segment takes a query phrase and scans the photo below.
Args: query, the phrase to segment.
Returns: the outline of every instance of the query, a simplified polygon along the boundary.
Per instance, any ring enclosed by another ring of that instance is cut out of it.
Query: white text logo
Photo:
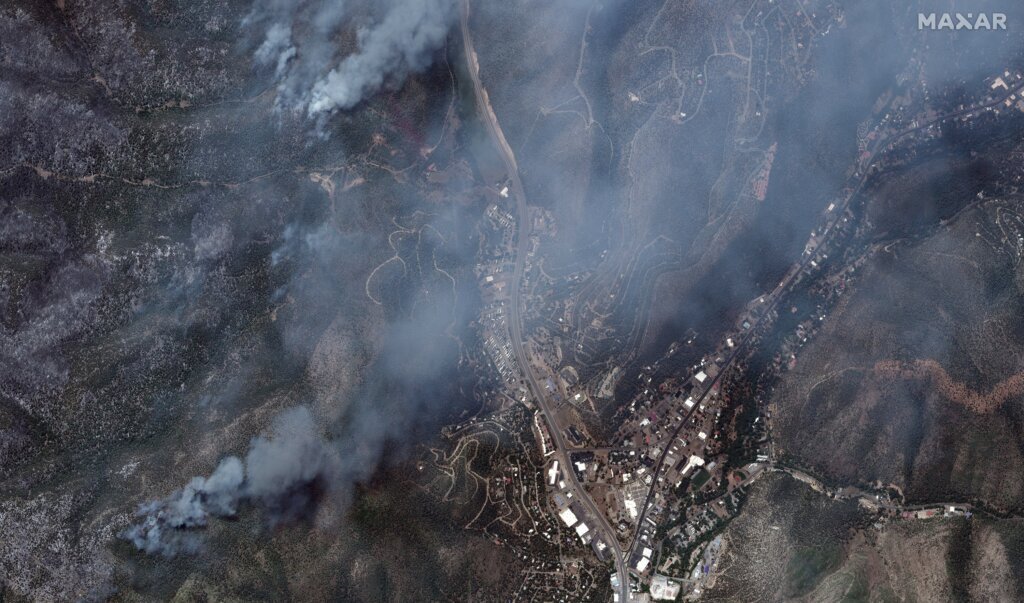
[[[1002,13],[980,13],[976,15],[972,13],[943,13],[939,14],[933,13],[918,13],[918,29],[945,30],[1006,30],[1006,15]]]

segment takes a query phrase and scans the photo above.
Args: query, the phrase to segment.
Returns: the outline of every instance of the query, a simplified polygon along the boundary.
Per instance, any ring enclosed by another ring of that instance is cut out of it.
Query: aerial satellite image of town
[[[0,5],[0,602],[778,602],[1024,602],[1024,2],[1017,0],[1,0]]]

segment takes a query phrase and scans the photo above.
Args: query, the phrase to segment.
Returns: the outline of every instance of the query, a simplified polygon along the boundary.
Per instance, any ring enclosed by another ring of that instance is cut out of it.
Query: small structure
[[[547,473],[548,477],[548,482],[549,486],[554,486],[557,480],[559,463],[558,460],[554,460],[552,464]]]
[[[650,593],[653,600],[675,600],[678,596],[681,589],[681,585],[665,576],[659,575],[655,575],[652,580],[650,588]]]

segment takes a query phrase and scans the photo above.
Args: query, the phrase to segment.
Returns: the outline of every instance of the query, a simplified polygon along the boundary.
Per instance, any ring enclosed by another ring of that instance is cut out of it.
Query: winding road
[[[765,295],[765,307],[761,316],[768,316],[784,296],[790,292],[813,259],[819,256],[818,252],[826,247],[843,218],[846,207],[859,193],[869,178],[868,169],[879,155],[887,150],[904,137],[939,123],[970,113],[981,113],[988,109],[996,107],[1015,94],[1024,92],[1024,88],[1016,86],[993,100],[969,106],[935,117],[916,126],[906,128],[888,136],[883,135],[875,149],[868,156],[859,158],[854,165],[857,179],[842,203],[835,211],[835,217],[821,233],[821,241],[814,252],[807,255],[799,261],[797,270],[787,274],[771,293]],[[694,399],[696,403],[692,409],[683,416],[683,420],[676,426],[667,441],[672,442],[687,424],[690,417],[700,405],[727,371],[741,355],[741,351],[755,339],[754,335],[759,321],[754,321],[752,327],[744,333],[715,376]],[[631,554],[639,541],[639,535],[657,489],[658,481],[670,448],[666,445],[658,458],[652,473],[653,480],[643,504],[628,554]]]
[[[510,191],[516,201],[517,213],[517,247],[511,291],[509,326],[511,344],[516,360],[527,382],[531,395],[536,401],[547,424],[554,448],[554,455],[564,469],[568,489],[574,499],[584,506],[591,518],[599,524],[593,529],[608,546],[619,578],[619,602],[626,603],[630,601],[629,590],[630,584],[625,555],[609,522],[580,483],[572,469],[566,445],[544,391],[538,382],[523,345],[522,326],[522,301],[521,286],[525,272],[526,254],[530,226],[527,201],[514,154],[504,135],[479,76],[479,65],[469,29],[469,0],[461,0],[461,29],[468,70],[472,80],[478,111],[502,159],[511,182]]]

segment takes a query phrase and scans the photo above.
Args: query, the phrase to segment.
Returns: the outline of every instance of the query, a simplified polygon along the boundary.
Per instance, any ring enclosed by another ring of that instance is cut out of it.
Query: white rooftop
[[[554,460],[551,466],[548,471],[548,482],[551,486],[555,485],[557,479],[558,471],[558,467],[559,463],[558,460]]]
[[[681,475],[686,475],[689,471],[695,467],[699,467],[704,465],[704,461],[700,456],[692,455],[688,460],[681,472]]]
[[[559,516],[562,520],[567,526],[571,526],[577,522],[577,517],[570,508],[566,508],[559,512]]]

